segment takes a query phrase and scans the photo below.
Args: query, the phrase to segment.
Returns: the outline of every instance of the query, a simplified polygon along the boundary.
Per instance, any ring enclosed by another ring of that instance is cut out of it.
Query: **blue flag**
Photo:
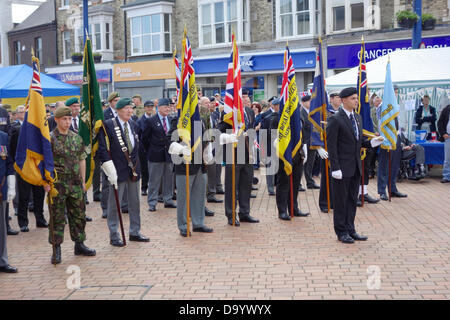
[[[380,148],[394,150],[396,149],[397,131],[395,123],[395,119],[399,114],[399,108],[395,94],[391,76],[390,60],[388,58],[385,83],[383,95],[383,101],[381,106],[380,129],[380,133],[384,140]]]
[[[308,118],[312,125],[311,130],[310,144],[312,148],[325,147],[324,138],[324,133],[327,126],[321,121],[326,121],[326,117],[327,113],[332,107],[329,105],[327,95],[325,91],[325,85],[322,60],[322,42],[320,39],[319,44],[319,49],[317,55],[315,74],[313,85],[310,110]]]
[[[357,83],[358,94],[359,104],[357,111],[361,116],[362,118],[363,133],[368,133],[374,135],[373,130],[374,132],[373,124],[370,113],[370,109],[368,91],[367,78],[364,39],[361,46],[360,59],[359,69]]]
[[[48,185],[52,186],[55,178],[53,156],[48,123],[46,116],[46,112],[40,79],[39,62],[38,58],[32,57],[33,73],[32,80],[27,101],[26,100],[27,111],[19,134],[14,167],[21,177],[27,182],[34,185],[41,186]]]

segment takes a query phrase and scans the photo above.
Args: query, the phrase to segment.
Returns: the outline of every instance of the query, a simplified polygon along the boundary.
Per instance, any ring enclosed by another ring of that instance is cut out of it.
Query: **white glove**
[[[168,151],[170,155],[171,154],[175,154],[178,155],[182,153],[183,151],[184,146],[177,142],[173,142],[170,146]]]
[[[276,148],[278,144],[278,138],[276,138],[273,142],[273,146]]]
[[[373,148],[378,146],[381,145],[384,140],[385,139],[381,136],[379,136],[376,138],[371,139],[370,143]]]
[[[305,143],[303,146],[303,150],[305,157],[303,161],[303,165],[304,164],[307,162],[307,146]]]
[[[230,134],[222,133],[220,136],[220,144],[223,145],[223,144],[236,143],[238,142],[236,134]]]
[[[338,171],[332,171],[332,177],[339,180],[342,179],[342,171],[340,170],[336,170]]]
[[[205,149],[204,152],[204,159],[206,164],[212,164],[214,159],[214,157],[212,151],[212,146],[210,142]]]
[[[317,151],[321,159],[328,159],[328,153],[325,149],[324,150],[321,146]]]
[[[8,202],[13,200],[16,195],[15,187],[16,183],[16,179],[15,175],[8,175],[7,178],[7,184],[8,188],[7,193],[7,200]]]
[[[184,157],[190,157],[191,155],[191,148],[188,146],[182,146],[182,151],[181,151]]]
[[[101,166],[101,167],[108,178],[108,180],[117,190],[118,184],[118,179],[117,172],[112,160],[111,160],[104,162]]]

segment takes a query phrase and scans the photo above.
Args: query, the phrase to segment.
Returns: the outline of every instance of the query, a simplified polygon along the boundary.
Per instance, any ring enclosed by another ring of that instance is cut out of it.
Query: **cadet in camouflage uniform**
[[[75,243],[75,255],[95,256],[95,250],[90,249],[83,244],[86,238],[85,231],[86,217],[85,213],[84,188],[85,161],[86,155],[81,137],[75,133],[69,130],[71,122],[71,109],[65,106],[60,106],[55,113],[55,120],[57,123],[57,128],[51,132],[51,140],[54,164],[57,175],[57,179],[54,185],[59,194],[53,198],[53,202],[50,206],[52,216],[54,217],[53,224],[55,247],[55,251],[52,256],[51,263],[61,263],[61,250],[60,246],[64,239],[65,217],[65,213],[67,213],[71,238]],[[52,245],[52,233],[50,229],[49,236],[49,241]],[[46,186],[46,192],[50,188]]]

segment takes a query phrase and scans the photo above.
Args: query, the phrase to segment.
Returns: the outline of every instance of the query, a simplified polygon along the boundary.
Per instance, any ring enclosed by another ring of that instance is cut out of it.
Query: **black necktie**
[[[350,114],[350,119],[352,123],[353,128],[356,139],[358,139],[358,132],[356,122],[354,117],[353,114]]]
[[[77,120],[76,118],[72,119],[74,120],[74,122],[73,126],[76,133],[78,133],[78,129]]]

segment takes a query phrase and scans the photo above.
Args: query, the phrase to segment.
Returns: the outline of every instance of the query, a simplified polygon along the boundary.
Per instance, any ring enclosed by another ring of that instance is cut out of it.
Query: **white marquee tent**
[[[389,54],[391,65],[391,70],[393,82],[400,87],[418,87],[443,86],[450,85],[450,48],[445,47],[443,48],[409,50],[398,50]],[[385,55],[367,63],[367,76],[369,89],[379,89],[384,87],[385,75],[388,56]],[[346,71],[330,77],[326,78],[326,87],[328,92],[335,91],[351,86],[356,86],[357,79],[358,67],[355,67]]]

